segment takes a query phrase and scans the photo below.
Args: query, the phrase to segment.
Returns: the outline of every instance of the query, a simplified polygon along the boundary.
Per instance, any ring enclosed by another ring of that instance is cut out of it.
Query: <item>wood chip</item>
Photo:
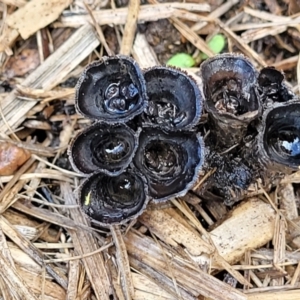
[[[260,200],[256,199],[250,199],[238,206],[235,210],[231,212],[229,218],[222,222],[222,224],[210,232],[211,238],[218,250],[220,255],[228,262],[231,263],[237,262],[244,254],[246,250],[260,247],[270,241],[273,237],[275,226],[275,212],[269,204],[267,204]]]
[[[17,30],[23,39],[26,39],[40,29],[48,25],[57,19],[64,9],[69,6],[72,2],[72,0],[32,0],[12,14],[6,18],[6,22],[10,27]]]
[[[148,210],[142,214],[139,218],[139,220],[163,241],[173,246],[173,247],[177,247],[182,244],[192,256],[198,256],[204,253],[208,254],[213,252],[214,248],[202,239],[200,235],[188,229],[180,219],[179,214],[177,218],[168,214],[166,210]]]

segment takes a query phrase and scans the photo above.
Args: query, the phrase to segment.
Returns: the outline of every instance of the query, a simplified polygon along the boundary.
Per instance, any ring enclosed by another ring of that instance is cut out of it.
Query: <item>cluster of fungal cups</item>
[[[175,196],[182,196],[191,188],[197,179],[199,171],[203,163],[204,147],[200,134],[195,132],[194,127],[199,121],[201,115],[203,98],[198,86],[195,81],[184,72],[177,69],[165,67],[155,67],[142,71],[136,62],[127,56],[116,56],[112,57],[103,57],[100,61],[88,65],[78,81],[75,100],[77,112],[85,117],[95,121],[92,125],[80,132],[73,140],[69,148],[70,161],[74,169],[87,177],[80,186],[78,200],[81,207],[94,223],[104,226],[114,224],[120,224],[138,216],[143,211],[150,200],[157,202],[165,201]]]
[[[232,203],[236,190],[247,188],[253,179],[251,174],[258,173],[266,184],[271,184],[275,177],[279,178],[283,175],[299,169],[300,163],[300,101],[287,86],[284,82],[284,75],[273,67],[265,67],[259,73],[245,56],[230,54],[222,54],[209,59],[202,63],[199,74],[203,80],[204,105],[209,117],[208,122],[212,137],[215,143],[214,149],[219,153],[234,153],[232,161],[226,161],[231,173],[218,166],[219,170],[213,175],[220,182],[213,182],[219,189],[228,190],[225,198],[229,195],[227,203]],[[222,158],[217,155],[218,161],[222,162]],[[242,176],[237,174],[242,170]],[[214,152],[213,160],[217,156]],[[222,154],[223,158],[227,156]]]
[[[93,125],[80,132],[73,140],[69,149],[69,156],[73,168],[87,177],[80,186],[78,200],[81,207],[94,223],[102,225],[120,224],[138,216],[145,208],[149,201],[161,202],[177,196],[182,196],[194,185],[204,161],[204,144],[199,133],[202,129],[198,127],[203,105],[208,115],[206,126],[210,133],[207,141],[205,171],[210,168],[218,169],[201,189],[207,190],[211,198],[210,190],[217,190],[226,204],[232,203],[236,190],[246,190],[253,179],[252,175],[257,167],[263,174],[269,174],[266,170],[285,174],[299,169],[300,161],[300,102],[285,84],[283,74],[271,67],[263,68],[259,73],[247,58],[241,55],[229,54],[221,54],[207,60],[201,65],[199,74],[203,84],[198,84],[184,72],[178,69],[160,66],[142,70],[134,60],[125,56],[103,57],[100,61],[88,65],[79,80],[76,90],[76,109],[81,115],[94,121]]]

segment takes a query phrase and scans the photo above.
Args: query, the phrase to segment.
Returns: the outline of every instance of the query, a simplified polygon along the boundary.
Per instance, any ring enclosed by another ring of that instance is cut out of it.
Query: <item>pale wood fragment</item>
[[[20,267],[17,266],[17,270],[18,274],[22,277],[24,281],[27,285],[34,293],[38,298],[42,293],[42,287],[43,289],[44,295],[44,299],[47,300],[65,300],[66,298],[66,293],[64,289],[54,282],[50,281],[52,280],[46,279],[43,283],[43,277],[42,272],[37,273],[28,271],[26,268]]]
[[[115,246],[116,248],[116,259],[118,266],[119,271],[121,275],[121,281],[123,293],[126,300],[128,300],[132,298],[134,294],[134,290],[130,268],[127,253],[126,248],[120,229],[118,225],[114,226],[111,226],[110,228]]]
[[[32,245],[32,243],[22,236],[1,214],[0,219],[0,226],[1,226],[4,233],[13,241],[26,253],[40,265],[42,266],[44,265],[43,258],[41,253],[37,248]],[[45,267],[47,272],[64,288],[67,288],[67,285],[64,279],[56,272],[54,270],[51,266],[47,265]],[[3,264],[7,263],[4,260]],[[26,299],[28,298],[23,298]]]
[[[297,290],[287,291],[278,291],[263,293],[258,293],[248,294],[247,297],[248,300],[299,300],[300,298],[300,291],[298,288]]]
[[[155,283],[145,276],[137,273],[132,273],[133,282],[135,289],[134,297],[132,298],[135,300],[149,299],[158,300],[176,300],[177,298],[171,295],[160,287]]]
[[[136,38],[135,38],[133,47],[132,54],[134,58],[138,63],[141,68],[148,68],[157,65],[159,65],[159,62],[155,52],[149,44],[144,34],[138,33],[137,32]]]
[[[141,222],[163,241],[173,246],[173,247],[177,247],[182,244],[192,256],[200,256],[203,252],[208,254],[213,252],[214,248],[201,238],[200,234],[195,231],[193,231],[186,227],[183,222],[180,221],[180,217],[178,214],[177,218],[169,214],[169,212],[165,210],[148,210],[142,214],[139,218],[140,222]]]
[[[218,18],[231,9],[231,7],[238,3],[240,1],[238,0],[228,0],[230,1],[226,1],[207,16],[209,19],[213,20]],[[201,21],[196,23],[190,28],[195,32],[200,30],[208,24],[208,22],[205,22]]]
[[[120,280],[120,274],[117,269],[117,265],[115,259],[110,259],[105,263],[107,263],[107,267],[109,268],[111,276],[111,283],[113,287],[114,291],[114,294],[118,300],[125,300],[125,297],[122,288]]]
[[[287,274],[284,270],[284,267],[278,267],[278,264],[285,262],[285,253],[286,241],[285,237],[286,225],[285,227],[286,222],[284,218],[278,215],[276,215],[275,230],[273,239],[274,251],[274,257],[273,259],[274,267],[282,273],[282,277],[278,278],[272,279],[273,286],[280,286],[284,285],[284,280],[283,276]]]
[[[228,262],[232,264],[238,261],[244,254],[247,249],[256,249],[262,246],[271,240],[273,237],[275,226],[275,219],[276,213],[270,205],[258,199],[253,198],[244,202],[231,212],[228,218],[220,225],[210,232],[210,236],[220,255]]]
[[[80,261],[78,260],[74,260],[69,262],[68,279],[67,299],[68,300],[74,300],[78,299],[78,292],[77,294],[78,289],[78,285],[80,273]]]
[[[86,257],[82,259],[85,269],[94,291],[97,299],[100,300],[104,299],[108,299],[112,292],[112,288],[104,261],[102,254],[99,252],[91,256]],[[99,247],[95,238],[91,233],[81,230],[79,227],[77,230],[73,230],[69,229],[70,234],[74,245],[74,250],[78,255],[82,255],[93,252]],[[71,188],[69,184],[61,184],[61,190],[66,203],[67,204],[77,204],[76,199],[75,199]],[[82,225],[89,226],[88,222],[86,218],[81,211],[77,208],[70,211],[71,216],[77,223]]]
[[[27,3],[26,0],[1,0],[1,2],[6,3],[4,4],[14,6],[18,7],[21,7],[25,5]]]
[[[8,209],[3,214],[4,217],[13,225],[22,225],[31,227],[35,228],[38,227],[39,229],[39,237],[43,240],[47,242],[52,243],[57,242],[57,236],[58,232],[55,230],[51,228],[52,229],[46,229],[45,231],[45,226],[49,226],[48,224],[44,224],[46,225],[41,227],[41,223],[37,222],[37,221],[27,217],[27,216],[18,212],[14,210]]]
[[[137,26],[137,22],[140,6],[140,0],[129,0],[128,9],[128,13],[124,29],[122,41],[120,49],[120,54],[129,55],[130,55],[135,35]]]
[[[10,265],[6,258],[5,258],[1,252],[0,253],[0,264],[1,274],[0,274],[7,284],[9,288],[11,293],[18,298],[22,299],[31,300],[38,300],[38,299],[29,288],[22,278],[20,273]]]
[[[7,26],[5,26],[5,30],[4,28],[2,35],[0,37],[0,52],[6,51],[7,52],[11,55],[13,54],[12,50],[8,50],[13,44],[18,37],[19,35],[18,31]]]
[[[131,229],[126,236],[123,237],[128,251],[129,256],[151,268],[157,272],[170,279],[174,276],[178,285],[196,297],[202,295],[217,300],[232,300],[236,299],[245,300],[248,298],[240,292],[223,282],[197,268],[192,264],[186,261],[178,260],[174,257],[170,260],[171,264],[167,267],[167,263],[160,247],[150,238],[143,236],[136,235]],[[176,293],[174,285],[173,287],[173,292]],[[167,249],[163,250],[168,253]],[[170,268],[172,269],[172,273],[170,272]],[[142,269],[138,271],[142,272]]]
[[[58,49],[50,56],[33,72],[22,82],[22,86],[47,90],[50,90],[61,82],[66,75],[68,74],[100,44],[91,25],[87,24],[80,28]],[[6,120],[9,125],[14,128],[18,126],[24,119],[27,112],[35,105],[35,101],[26,101],[19,99],[15,89],[3,100],[1,102],[1,107]],[[0,119],[0,132],[6,132],[8,129],[2,119]]]
[[[71,4],[72,0],[34,0],[27,2],[24,6],[13,13],[6,18],[6,23],[12,28],[17,29],[23,39],[26,39],[40,29],[48,25],[57,19],[64,9]]]
[[[141,23],[151,21],[157,21],[157,20],[171,17],[176,9],[184,9],[188,11],[200,12],[204,12],[210,9],[209,5],[205,4],[197,3],[185,3],[176,2],[172,3],[162,3],[154,5],[142,5],[139,12],[138,17],[138,22]],[[128,8],[119,8],[117,9],[105,9],[98,11],[93,11],[93,14],[96,20],[99,25],[107,25],[111,24],[118,25],[122,25],[126,23],[126,19],[128,14]],[[87,15],[79,14],[77,15],[63,16],[60,18],[60,22],[55,25],[61,26],[68,27],[78,27],[88,23],[91,18]]]

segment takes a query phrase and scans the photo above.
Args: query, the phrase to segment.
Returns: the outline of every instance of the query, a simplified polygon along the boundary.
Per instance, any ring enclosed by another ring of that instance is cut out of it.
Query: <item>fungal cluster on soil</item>
[[[74,169],[88,177],[81,185],[79,195],[79,202],[83,210],[93,221],[102,225],[122,223],[139,215],[145,208],[149,200],[159,202],[167,200],[171,197],[183,195],[192,187],[198,177],[198,172],[204,161],[204,146],[200,134],[191,130],[200,120],[203,100],[202,95],[195,81],[179,70],[165,67],[157,67],[142,71],[133,59],[123,56],[114,57],[104,57],[99,61],[88,66],[79,80],[76,93],[76,108],[79,113],[88,118],[95,120],[95,123],[81,132],[73,139],[69,153],[71,162]]]
[[[196,192],[206,201],[215,196],[230,204],[242,199],[243,193],[258,175],[264,179],[280,175],[297,169],[300,164],[300,103],[284,83],[284,77],[282,73],[270,67],[257,71],[248,59],[241,55],[223,54],[207,60],[201,65],[199,74],[203,84],[197,84],[195,80],[180,69],[160,66],[142,70],[134,60],[126,56],[103,57],[100,61],[88,65],[77,83],[75,103],[78,113],[94,121],[93,125],[86,128],[74,138],[69,148],[70,161],[74,169],[87,177],[79,188],[78,201],[83,210],[95,224],[103,225],[120,224],[138,216],[145,208],[149,201],[159,202],[184,195],[193,187],[199,176],[201,169],[205,173],[213,169],[212,174]],[[205,136],[205,148],[202,137]]]

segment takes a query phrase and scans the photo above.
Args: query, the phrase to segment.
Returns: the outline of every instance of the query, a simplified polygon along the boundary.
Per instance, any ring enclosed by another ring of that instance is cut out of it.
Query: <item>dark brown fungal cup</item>
[[[221,54],[209,59],[202,63],[199,71],[203,81],[203,91],[205,99],[204,104],[209,116],[211,124],[211,130],[215,138],[218,145],[228,148],[236,144],[239,144],[246,132],[249,123],[259,116],[261,109],[260,101],[258,96],[257,87],[257,78],[258,74],[253,65],[243,55],[225,54]]]
[[[145,178],[137,172],[126,171],[117,176],[111,176],[101,173],[96,173],[84,181],[80,187],[79,196],[79,203],[85,214],[89,216],[91,222],[100,225],[105,226],[124,223],[136,217],[142,213],[146,206],[149,200],[147,186]]]
[[[134,166],[147,178],[149,189],[149,196],[156,202],[169,200],[172,197],[185,195],[188,190],[193,186],[198,177],[199,171],[203,163],[204,157],[204,145],[200,135],[192,132],[164,132],[156,128],[151,127],[143,129],[140,135],[139,142],[139,146],[134,157],[133,162]]]
[[[124,124],[115,125],[111,125],[103,123],[96,123],[81,132],[73,139],[69,148],[69,158],[74,170],[80,173],[89,175],[95,172],[103,172],[109,175],[117,175],[127,168],[130,163],[131,162],[137,148],[140,129],[135,132]]]
[[[120,55],[111,57],[102,57],[100,61],[92,63],[87,67],[80,77],[76,87],[75,103],[77,111],[85,117],[102,121],[113,124],[126,122],[139,114],[143,111],[147,104],[146,88],[143,75],[138,65],[134,60],[126,56]]]
[[[183,71],[175,68],[159,66],[155,66],[145,71],[144,75],[146,82],[148,98],[149,98],[148,106],[144,109],[143,120],[144,124],[151,126],[156,126],[166,130],[188,130],[198,123],[201,114],[202,108],[203,97],[195,81]]]
[[[278,104],[271,108],[265,111],[262,122],[261,131],[258,136],[257,142],[258,152],[258,158],[268,169],[286,174],[290,173],[295,170],[299,170],[300,162],[300,102],[299,101],[292,101],[282,104]]]

